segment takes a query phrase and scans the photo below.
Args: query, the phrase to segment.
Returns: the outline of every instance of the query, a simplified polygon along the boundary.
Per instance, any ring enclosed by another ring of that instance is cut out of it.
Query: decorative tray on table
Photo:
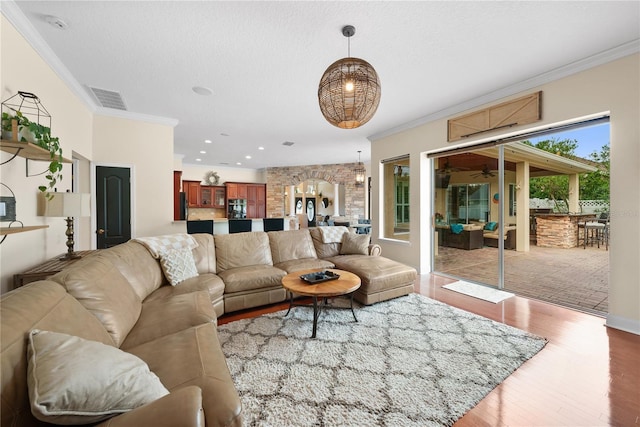
[[[300,276],[301,279],[309,284],[316,284],[327,281],[334,280],[338,279],[341,276],[331,271],[328,270],[324,271],[316,272],[305,274]]]

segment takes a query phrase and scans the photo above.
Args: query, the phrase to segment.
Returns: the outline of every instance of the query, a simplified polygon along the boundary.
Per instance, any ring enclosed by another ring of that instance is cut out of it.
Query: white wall
[[[535,127],[547,126],[610,111],[611,143],[611,221],[610,281],[608,325],[640,334],[640,212],[640,143],[640,65],[640,55],[636,54],[529,89],[525,92],[514,93],[509,99],[542,90],[542,121],[535,123]],[[409,153],[411,157],[411,201],[420,201],[411,205],[411,218],[421,219],[412,222],[409,243],[401,243],[379,239],[384,254],[393,251],[395,258],[417,267],[424,273],[429,271],[430,249],[429,225],[431,218],[430,201],[431,189],[429,163],[425,158],[425,152],[441,150],[463,144],[447,142],[447,119],[438,119],[417,127],[375,140],[372,144],[372,165],[386,159]],[[464,146],[479,142],[519,133],[533,127],[510,128],[508,134],[495,131],[474,139],[464,140]],[[374,191],[372,203],[373,222],[382,221],[379,190]],[[380,189],[381,168],[372,168],[373,189]],[[494,102],[499,103],[509,98]]]
[[[77,183],[81,191],[92,191],[89,181],[89,162],[133,166],[135,187],[131,190],[135,211],[133,233],[139,236],[176,232],[185,228],[173,224],[173,129],[171,125],[95,115],[90,107],[84,104],[3,16],[1,20],[1,38],[0,93],[3,101],[21,90],[35,93],[52,116],[52,134],[59,137],[65,158],[79,158],[80,171]],[[66,224],[63,218],[45,218],[36,216],[37,187],[45,182],[42,176],[26,177],[25,159],[18,158],[0,167],[0,181],[12,188],[17,200],[17,219],[28,225],[50,225],[47,229],[11,235],[0,245],[1,293],[12,289],[12,276],[66,251]],[[81,219],[76,232],[76,250],[90,249],[93,235],[91,220]],[[71,165],[66,163],[63,169],[64,181],[57,188],[59,192],[71,188]],[[47,164],[40,162],[29,162],[29,173],[44,171]],[[2,152],[0,160],[9,159],[8,155]],[[2,187],[0,195],[9,191]]]
[[[69,89],[6,19],[2,17],[0,23],[0,51],[1,55],[0,76],[0,99],[5,100],[20,91],[32,92],[37,95],[52,117],[52,135],[59,137],[65,158],[71,159],[74,153],[89,158],[92,154],[91,133],[93,117],[90,111]],[[0,181],[12,189],[16,198],[16,217],[26,225],[50,225],[47,229],[32,231],[8,236],[0,247],[1,282],[0,287],[2,292],[12,288],[13,275],[38,264],[52,257],[66,252],[66,221],[62,218],[46,218],[36,216],[36,205],[38,186],[47,184],[43,176],[26,177],[26,159],[18,157],[7,164],[0,166]],[[85,245],[90,232],[87,221],[82,221],[76,232],[77,241],[81,244],[75,246],[77,250],[89,249]],[[63,182],[56,187],[59,192],[71,189],[71,164],[64,164],[63,169]],[[29,174],[39,173],[45,170],[49,163],[29,161]],[[11,157],[3,152],[0,156],[0,161],[5,161]],[[1,195],[11,195],[3,186],[0,190]],[[8,226],[8,222],[1,225]]]
[[[114,117],[95,116],[93,132],[94,155],[92,161],[96,164],[106,164],[112,166],[132,167],[132,237],[173,233],[173,167],[174,163],[173,148],[173,127],[154,123],[149,123]]]

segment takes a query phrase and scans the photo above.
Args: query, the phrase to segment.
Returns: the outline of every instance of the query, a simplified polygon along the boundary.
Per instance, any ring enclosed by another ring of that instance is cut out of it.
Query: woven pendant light
[[[381,93],[380,82],[376,71],[368,62],[358,58],[350,58],[350,40],[349,42],[349,56],[339,60],[330,65],[324,73],[320,81],[318,92],[319,105],[323,115],[328,122],[335,126],[345,129],[351,129],[359,127],[368,122],[374,115],[379,105]],[[342,28],[343,35],[348,39],[355,34],[355,27],[348,25]]]

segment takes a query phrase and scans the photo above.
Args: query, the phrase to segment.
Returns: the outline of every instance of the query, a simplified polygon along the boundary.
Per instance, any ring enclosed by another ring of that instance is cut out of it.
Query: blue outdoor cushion
[[[463,225],[461,224],[452,224],[451,223],[450,228],[453,234],[460,234],[463,230]]]
[[[498,225],[498,223],[496,222],[490,222],[485,225],[484,229],[490,231],[494,231],[497,229]]]

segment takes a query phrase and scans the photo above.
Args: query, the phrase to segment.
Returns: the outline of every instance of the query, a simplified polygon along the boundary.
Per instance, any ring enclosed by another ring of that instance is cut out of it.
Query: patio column
[[[580,198],[579,189],[579,174],[573,174],[569,176],[569,190],[568,209],[570,213],[579,213],[581,212],[579,204],[579,196]]]
[[[295,211],[295,188],[297,188],[293,185],[290,185],[288,194],[289,200],[289,216],[295,216],[296,212]]]
[[[516,163],[516,251],[528,252],[530,249],[530,225],[529,204],[530,194],[529,189],[530,169],[528,161]]]

